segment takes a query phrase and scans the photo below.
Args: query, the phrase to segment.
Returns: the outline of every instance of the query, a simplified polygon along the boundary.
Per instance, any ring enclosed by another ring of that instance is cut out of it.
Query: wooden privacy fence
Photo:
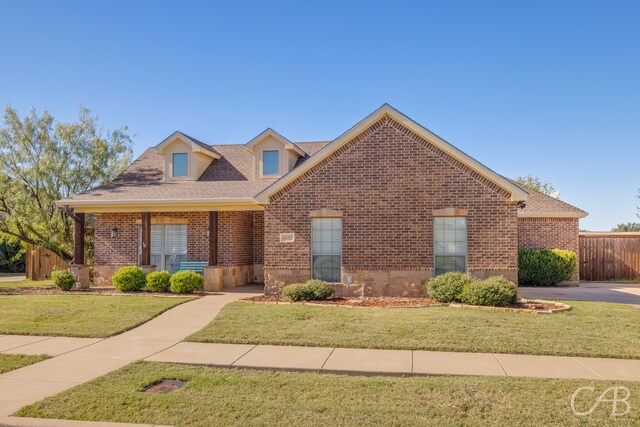
[[[610,233],[582,232],[579,236],[580,279],[589,281],[633,279],[640,278],[640,232],[630,233]]]
[[[26,278],[33,280],[43,280],[49,278],[55,266],[58,269],[65,269],[68,267],[68,263],[66,262],[56,254],[46,249],[32,245],[28,245],[26,256]]]

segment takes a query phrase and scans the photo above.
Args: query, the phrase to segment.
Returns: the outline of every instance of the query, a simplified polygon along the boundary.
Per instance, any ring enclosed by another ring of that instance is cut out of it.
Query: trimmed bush
[[[461,302],[472,305],[491,306],[503,307],[517,302],[517,286],[502,276],[494,276],[481,281],[476,281],[465,285],[460,296]]]
[[[62,270],[56,270],[52,271],[51,276],[56,286],[63,291],[68,291],[72,288],[75,283],[75,278],[71,272],[67,269]]]
[[[168,292],[170,288],[170,282],[171,274],[167,271],[155,271],[148,274],[146,278],[146,289],[150,292]]]
[[[283,288],[283,295],[288,299],[292,301],[311,300],[320,300],[327,299],[333,296],[335,291],[334,287],[329,283],[319,280],[310,280],[303,284],[295,284],[289,285]]]
[[[112,275],[112,282],[117,289],[123,292],[132,292],[141,290],[146,284],[146,280],[144,272],[142,268],[135,266],[127,266],[119,269]]]
[[[324,281],[320,280],[308,280],[305,284],[309,289],[310,292],[316,300],[322,300],[330,298],[334,295],[335,289],[332,285]]]
[[[204,282],[203,277],[199,274],[195,272],[191,271],[180,271],[173,274],[170,279],[170,288],[171,292],[176,293],[192,293],[196,292],[200,290]]]
[[[308,289],[305,284],[293,284],[284,287],[282,291],[283,295],[288,299],[292,301],[310,300],[310,294]]]
[[[518,281],[521,286],[554,286],[563,281],[571,280],[577,264],[577,255],[573,252],[567,250],[555,249],[520,249],[518,253]]]
[[[448,272],[437,276],[430,280],[428,284],[428,293],[431,299],[435,300],[435,301],[447,303],[460,301],[460,295],[464,287],[473,281],[472,277],[467,274],[459,272]]]

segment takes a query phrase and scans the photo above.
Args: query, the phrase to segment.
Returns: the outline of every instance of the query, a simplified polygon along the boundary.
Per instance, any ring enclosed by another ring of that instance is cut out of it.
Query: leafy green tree
[[[543,181],[538,177],[532,176],[530,173],[527,177],[518,177],[515,181],[519,184],[523,185],[527,187],[541,192],[547,195],[549,195],[555,191],[555,189],[550,182]]]
[[[619,224],[610,231],[614,232],[640,232],[640,223],[636,223],[628,222],[630,223]]]
[[[7,273],[25,272],[26,254],[26,246],[17,238],[10,236],[0,236],[0,272]]]
[[[122,172],[131,159],[132,151],[132,139],[125,126],[113,131],[105,131],[101,126],[97,117],[93,116],[88,108],[80,108],[76,123],[58,123],[46,110],[40,115],[33,108],[29,115],[21,119],[15,109],[6,107],[4,117],[4,127],[0,129],[0,232],[16,238],[25,243],[41,246],[50,250],[67,260],[72,258],[73,221],[70,213],[56,207],[56,201],[111,181]]]

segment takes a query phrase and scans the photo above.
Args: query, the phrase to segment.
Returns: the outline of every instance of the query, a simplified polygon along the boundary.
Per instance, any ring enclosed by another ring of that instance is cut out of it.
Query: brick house
[[[516,282],[518,247],[561,248],[578,252],[578,221],[587,213],[559,200],[517,185],[475,160],[386,104],[332,141],[294,143],[269,128],[244,145],[208,145],[178,131],[143,154],[113,182],[58,202],[59,206],[74,210],[76,221],[76,246],[74,267],[84,283],[88,281],[82,251],[85,213],[95,215],[95,283],[108,286],[111,274],[122,265],[140,265],[148,270],[159,269],[176,270],[183,261],[205,261],[205,290],[217,290],[262,281],[268,294],[277,293],[286,284],[317,278],[336,283],[337,294],[404,295],[422,295],[425,282],[434,275],[453,270],[466,271],[479,278],[500,274]]]

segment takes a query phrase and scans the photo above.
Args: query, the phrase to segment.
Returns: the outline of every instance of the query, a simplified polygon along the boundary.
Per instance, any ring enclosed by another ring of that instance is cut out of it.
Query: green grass
[[[190,298],[171,298],[136,296],[41,295],[9,295],[0,297],[0,334],[40,335],[82,337],[106,337],[120,333],[144,323],[163,312],[179,304],[190,300]]]
[[[32,355],[10,354],[0,354],[0,374],[16,369],[36,363],[44,360],[50,357],[46,355]]]
[[[588,421],[591,425],[640,424],[640,413],[633,405],[633,396],[640,396],[640,383],[581,380],[552,380],[494,377],[364,377],[328,374],[218,369],[209,367],[141,362],[137,362],[112,373],[19,410],[18,416],[64,419],[174,425],[178,426],[257,425],[324,426],[389,425],[399,426],[408,425],[581,425]],[[622,384],[630,389],[632,410],[626,417],[610,418],[611,404],[603,404],[589,417],[576,417],[570,409],[570,397],[578,387],[591,385],[597,389],[595,396],[585,392],[576,401],[576,409],[585,411],[594,404],[595,398],[609,386]],[[184,387],[169,394],[151,394],[138,391],[142,387],[161,378],[177,378],[189,381]]]
[[[24,280],[8,281],[0,281],[0,288],[30,288],[49,287],[53,287],[54,283],[52,279],[47,280],[35,281],[28,279],[22,279]]]
[[[521,354],[585,356],[640,359],[640,309],[619,304],[569,301],[574,310],[552,315],[545,315],[466,308],[439,307],[390,309],[329,307],[293,305],[252,304],[237,302],[227,305],[209,325],[187,338],[187,341],[337,347],[509,353]]]

